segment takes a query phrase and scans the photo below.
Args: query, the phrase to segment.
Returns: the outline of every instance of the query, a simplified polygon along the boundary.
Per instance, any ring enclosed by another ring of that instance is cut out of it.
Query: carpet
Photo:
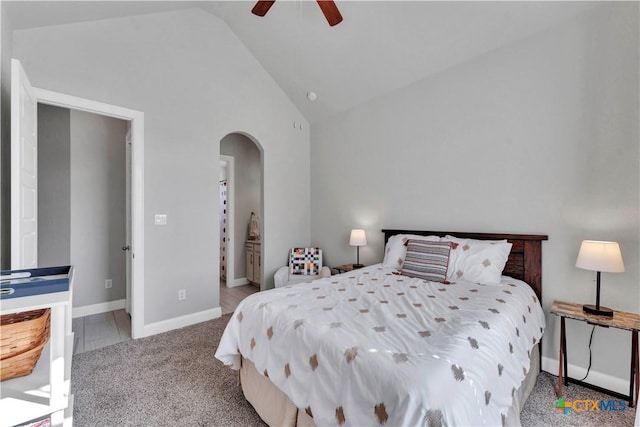
[[[71,378],[74,397],[74,426],[261,426],[265,425],[244,397],[238,383],[238,374],[225,366],[214,357],[217,344],[230,315],[226,315],[218,319],[141,339],[129,341],[73,356]]]
[[[521,422],[523,427],[564,426],[587,427],[615,427],[634,426],[635,408],[627,407],[622,411],[599,410],[595,412],[590,404],[587,411],[575,411],[571,410],[566,413],[555,408],[557,400],[555,393],[557,386],[557,377],[543,371],[537,378],[536,385],[525,405],[521,413]],[[615,400],[617,409],[623,409],[617,404],[619,399],[575,384],[563,387],[563,397],[565,401],[573,403],[578,400],[604,401]],[[578,408],[584,408],[585,404],[579,404]]]
[[[225,315],[218,319],[145,338],[123,342],[107,347],[73,356],[71,379],[74,398],[74,425],[78,427],[87,426],[266,426],[245,399],[238,383],[238,373],[226,367],[214,357],[217,343],[231,315]],[[620,412],[570,412],[565,414],[555,408],[556,399],[554,391],[556,378],[543,372],[538,378],[533,392],[522,411],[521,418],[523,427],[546,426],[633,426],[635,411],[632,407]],[[609,396],[575,385],[566,388],[565,399],[571,401],[579,399],[608,400]]]

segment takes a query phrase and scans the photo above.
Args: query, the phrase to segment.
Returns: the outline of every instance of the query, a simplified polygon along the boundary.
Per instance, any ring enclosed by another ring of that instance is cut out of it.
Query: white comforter
[[[432,283],[399,275],[396,270],[378,265],[312,282],[254,294],[241,302],[225,330],[215,357],[236,369],[240,368],[240,353],[248,359],[297,405],[311,413],[317,425],[397,426],[420,425],[502,425],[513,396],[529,369],[531,348],[540,340],[545,326],[544,314],[531,288],[523,282],[504,276],[501,284],[488,286],[465,282],[448,284]]]

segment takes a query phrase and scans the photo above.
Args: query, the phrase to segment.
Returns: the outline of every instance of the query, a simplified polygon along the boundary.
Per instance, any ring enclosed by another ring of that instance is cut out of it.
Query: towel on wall
[[[250,217],[248,234],[250,239],[255,240],[260,238],[260,229],[259,220],[257,216],[252,212]]]

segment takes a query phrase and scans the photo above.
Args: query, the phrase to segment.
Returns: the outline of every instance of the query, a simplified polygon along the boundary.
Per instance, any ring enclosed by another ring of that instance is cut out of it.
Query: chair
[[[293,284],[309,282],[323,277],[327,277],[331,276],[331,272],[330,268],[322,265],[322,250],[318,248],[292,248],[289,254],[289,265],[279,268],[274,275],[275,287],[280,287]]]

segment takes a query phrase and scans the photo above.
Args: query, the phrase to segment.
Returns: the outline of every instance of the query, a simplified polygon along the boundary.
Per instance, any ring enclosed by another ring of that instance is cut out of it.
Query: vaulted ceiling
[[[22,29],[197,7],[222,19],[253,54],[311,123],[316,122],[408,85],[494,49],[512,44],[530,35],[567,20],[598,6],[599,2],[553,1],[336,1],[345,21],[330,28],[315,1],[292,1],[278,0],[264,18],[251,15],[252,1],[3,1],[13,29]],[[311,90],[317,94],[317,100],[310,102],[306,96]]]

